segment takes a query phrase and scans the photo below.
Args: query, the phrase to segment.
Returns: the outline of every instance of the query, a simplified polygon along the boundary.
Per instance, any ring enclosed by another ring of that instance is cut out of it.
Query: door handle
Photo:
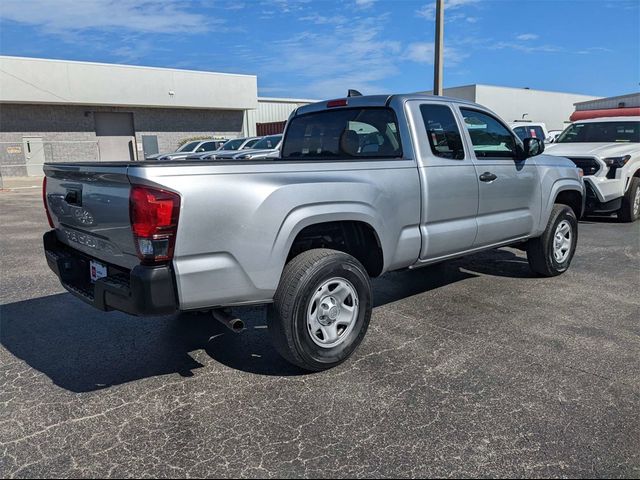
[[[68,190],[65,196],[65,202],[70,205],[82,206],[82,195],[81,191],[75,190]]]
[[[497,175],[494,174],[490,172],[486,172],[479,176],[479,179],[484,182],[491,182],[497,179]]]

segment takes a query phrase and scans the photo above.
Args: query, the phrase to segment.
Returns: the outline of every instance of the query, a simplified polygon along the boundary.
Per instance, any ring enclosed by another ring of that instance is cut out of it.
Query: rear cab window
[[[429,142],[433,155],[443,158],[459,160],[463,160],[465,156],[464,148],[461,135],[454,114],[449,106],[437,104],[422,104],[420,109]]]
[[[294,117],[289,122],[283,145],[281,158],[287,160],[347,160],[360,158],[375,159],[403,157],[397,119],[394,111],[386,107],[365,107],[363,108],[345,108],[313,112]]]

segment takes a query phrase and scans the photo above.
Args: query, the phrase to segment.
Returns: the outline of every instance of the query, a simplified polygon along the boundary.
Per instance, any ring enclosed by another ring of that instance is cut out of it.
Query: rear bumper
[[[153,315],[168,314],[177,311],[174,276],[170,266],[137,266],[130,270],[111,265],[107,266],[108,276],[91,283],[89,279],[89,265],[90,257],[59,242],[54,230],[46,233],[43,238],[44,248],[48,265],[68,291],[85,302],[103,311],[117,310],[134,315]]]

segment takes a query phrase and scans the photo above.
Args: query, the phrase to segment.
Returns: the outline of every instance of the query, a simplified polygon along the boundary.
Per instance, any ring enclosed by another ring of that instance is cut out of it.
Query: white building
[[[316,102],[319,100],[261,97],[259,96],[257,110],[248,110],[246,123],[249,127],[249,136],[261,135],[277,133],[281,132],[285,124],[291,113],[301,106]]]
[[[503,119],[508,122],[526,120],[538,122],[544,122],[549,130],[563,129],[574,111],[574,104],[600,98],[593,96],[569,93],[538,90],[526,88],[517,88],[477,84],[444,89],[444,95],[467,100],[480,104],[494,111]]]
[[[256,135],[256,130],[283,127],[291,112],[310,100],[257,98],[257,76],[111,64],[0,56],[0,176],[41,175],[43,162],[72,161],[139,160],[152,153],[173,151],[188,138],[230,138]]]
[[[257,76],[97,63],[0,56],[0,176],[41,175],[43,162],[114,160],[138,160],[151,153],[172,151],[189,138],[230,138],[281,132],[288,117],[298,107],[316,101],[307,99],[257,98]],[[562,128],[574,110],[574,104],[599,98],[583,95],[484,85],[470,85],[445,89],[445,95],[469,100],[485,105],[510,122],[524,119],[545,122],[550,130]]]

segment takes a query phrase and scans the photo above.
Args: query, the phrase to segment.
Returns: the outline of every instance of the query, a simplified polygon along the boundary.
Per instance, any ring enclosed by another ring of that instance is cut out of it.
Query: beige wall
[[[222,109],[243,110],[257,108],[257,76],[120,65],[0,56],[0,102],[47,104],[68,104],[166,107]]]
[[[565,128],[570,116],[575,110],[574,103],[595,99],[599,97],[568,93],[534,90],[518,88],[499,87],[484,85],[476,85],[476,102],[494,111],[507,122],[512,122],[522,119],[522,115],[528,113],[525,119],[537,122],[544,122],[549,130]]]
[[[596,99],[597,97],[586,95],[538,90],[477,84],[444,89],[444,95],[474,102],[484,106],[494,111],[504,120],[510,123],[516,120],[521,120],[524,113],[528,113],[525,119],[538,122],[544,122],[549,130],[564,129],[569,118],[575,109],[574,103]],[[425,93],[432,94],[431,90]]]

